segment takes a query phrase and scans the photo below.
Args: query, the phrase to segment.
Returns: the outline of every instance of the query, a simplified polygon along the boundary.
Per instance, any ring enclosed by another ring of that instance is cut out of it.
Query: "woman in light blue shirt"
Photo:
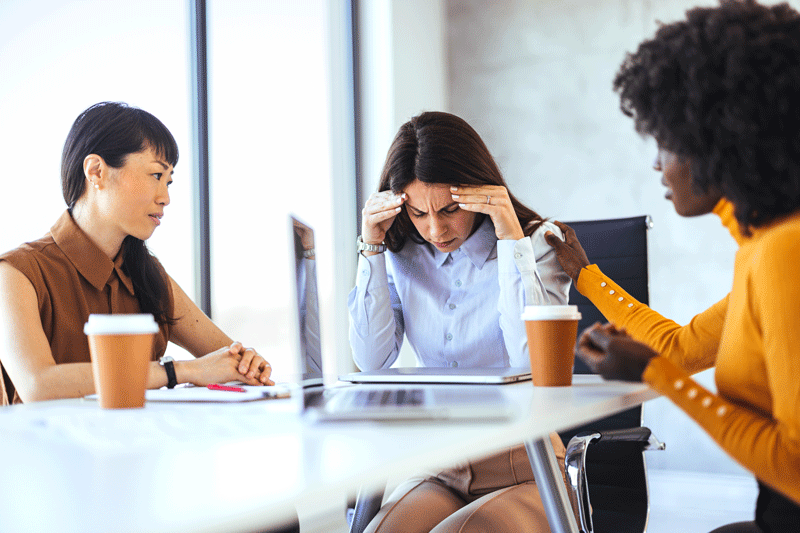
[[[405,334],[415,353],[418,365],[436,367],[529,367],[525,324],[519,319],[525,305],[567,304],[570,281],[543,236],[548,231],[562,238],[561,230],[522,204],[508,191],[498,167],[479,135],[463,119],[447,113],[425,112],[402,125],[389,150],[377,193],[372,194],[363,208],[356,286],[349,295],[350,339],[356,364],[363,370],[386,368],[395,363]],[[430,476],[411,479],[399,486],[370,525],[370,531],[438,532],[451,531],[532,531],[548,531],[546,520],[523,446]],[[552,440],[558,456],[564,453],[562,442],[554,435]]]

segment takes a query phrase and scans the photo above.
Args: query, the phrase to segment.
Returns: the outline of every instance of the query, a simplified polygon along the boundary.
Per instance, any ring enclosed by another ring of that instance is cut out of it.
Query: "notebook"
[[[518,410],[501,391],[493,387],[482,388],[478,395],[473,387],[459,385],[422,385],[422,383],[445,383],[439,379],[426,379],[436,375],[448,375],[452,369],[421,369],[430,371],[425,380],[409,380],[418,385],[360,384],[332,387],[322,386],[322,379],[324,375],[316,273],[316,257],[311,258],[306,250],[314,246],[314,229],[292,214],[289,218],[293,280],[296,290],[292,291],[295,352],[302,379],[302,409],[310,417],[319,420],[502,420],[516,416]],[[461,375],[469,375],[470,381],[456,379],[453,383],[481,383],[486,381],[473,381],[478,372],[464,372],[462,368]],[[480,369],[485,370],[508,370],[504,369]],[[351,377],[356,374],[341,377]]]

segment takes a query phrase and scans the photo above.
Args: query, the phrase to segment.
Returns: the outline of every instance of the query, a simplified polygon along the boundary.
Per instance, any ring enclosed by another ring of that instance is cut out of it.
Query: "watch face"
[[[174,358],[170,356],[163,356],[159,361],[161,365],[163,365],[170,362],[174,362]]]

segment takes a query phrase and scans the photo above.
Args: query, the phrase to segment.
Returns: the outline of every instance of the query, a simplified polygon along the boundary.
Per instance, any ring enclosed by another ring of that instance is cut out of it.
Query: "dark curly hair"
[[[653,39],[643,42],[634,54],[628,54],[614,80],[614,90],[620,93],[622,112],[634,118],[637,132],[654,137],[660,146],[691,161],[695,186],[703,192],[714,186],[734,204],[736,218],[745,232],[751,227],[759,227],[800,208],[800,14],[785,3],[764,7],[753,0],[722,0],[719,7],[688,10],[686,20],[660,26]]]
[[[480,136],[466,121],[455,115],[443,112],[423,112],[401,126],[389,149],[380,180],[378,190],[400,193],[415,180],[430,184],[469,185],[499,185],[508,188],[497,165]],[[396,252],[402,249],[407,239],[420,244],[425,242],[410,219],[405,206],[386,233],[385,241],[389,250]],[[509,196],[525,235],[531,235],[544,220],[538,214],[524,205],[508,191]],[[486,215],[480,214],[476,222],[476,228]]]

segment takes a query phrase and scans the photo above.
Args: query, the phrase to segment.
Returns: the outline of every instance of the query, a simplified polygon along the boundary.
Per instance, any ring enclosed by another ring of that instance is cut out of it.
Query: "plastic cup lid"
[[[580,320],[582,316],[576,305],[541,305],[537,306],[525,306],[524,310],[521,316],[521,320]]]
[[[87,322],[84,327],[84,334],[89,335],[132,334],[148,334],[157,333],[159,330],[152,314],[91,314]]]

